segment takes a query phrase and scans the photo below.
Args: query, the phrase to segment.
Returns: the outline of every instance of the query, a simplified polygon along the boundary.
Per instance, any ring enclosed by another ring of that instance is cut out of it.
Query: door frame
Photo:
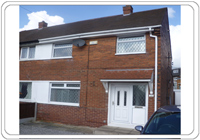
[[[112,87],[118,85],[131,85],[129,86],[136,85],[142,85],[140,84],[146,85],[146,102],[145,100],[146,107],[145,105],[146,109],[146,113],[145,111],[146,114],[145,119],[146,117],[145,123],[147,122],[148,118],[148,99],[149,101],[148,94],[148,83],[144,82],[146,83],[124,83],[126,82],[120,83],[116,82],[114,83],[109,83],[108,98],[108,109],[107,124],[109,126],[113,126],[122,127],[129,128],[133,128],[134,124],[130,123],[131,124],[123,124],[125,125],[120,124],[120,125],[116,123],[117,124],[113,123],[112,122],[112,118],[111,120],[112,114],[111,116],[112,111],[111,102]],[[131,89],[131,93],[133,90],[134,89]],[[128,116],[131,117],[132,117],[132,115]],[[132,107],[131,105],[130,109]],[[130,120],[131,122],[133,121],[131,120]],[[132,99],[132,96],[131,97]]]

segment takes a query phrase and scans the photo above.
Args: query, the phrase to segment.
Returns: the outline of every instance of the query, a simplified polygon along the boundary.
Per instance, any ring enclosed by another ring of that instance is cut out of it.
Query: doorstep
[[[136,129],[126,128],[119,127],[107,126],[103,126],[98,128],[97,127],[94,131],[94,134],[97,135],[138,135],[141,133],[135,130]]]

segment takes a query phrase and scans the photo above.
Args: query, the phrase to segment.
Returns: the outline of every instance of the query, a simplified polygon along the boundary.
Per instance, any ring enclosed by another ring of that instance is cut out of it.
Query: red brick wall
[[[169,97],[171,97],[171,101],[173,101],[173,82],[171,72],[172,68],[171,67],[171,63],[172,59],[167,57],[169,57],[172,56],[171,51],[171,46],[169,30],[168,18],[167,13],[166,13],[163,20],[161,28],[157,28],[153,33],[154,36],[155,34],[158,38],[158,73],[157,78],[158,76],[157,91],[157,109],[165,105],[169,105],[170,101],[169,102]],[[154,98],[150,98],[149,96],[149,112],[148,117],[150,118],[154,111]],[[150,42],[152,43],[153,46],[154,44],[154,42]],[[154,40],[152,37],[151,39],[154,41]],[[171,83],[168,82],[171,80]]]
[[[115,37],[102,38],[98,39],[98,44],[96,45],[89,46],[89,68],[92,69],[116,69],[135,68],[154,68],[154,51],[155,53],[154,45],[152,45],[152,42],[155,42],[147,34],[146,39],[147,44],[146,45],[146,53],[144,54],[124,55],[115,55],[116,49],[116,44],[117,38]]]
[[[163,20],[162,25],[162,27],[160,31],[160,38],[161,43],[160,54],[160,65],[159,63],[160,71],[160,77],[161,83],[160,81],[161,86],[160,91],[160,100],[157,100],[160,102],[160,106],[169,105],[170,103],[170,97],[171,99],[171,104],[173,104],[173,83],[172,70],[172,66],[171,64],[172,60],[171,55],[172,57],[171,46],[170,38],[169,25],[168,18],[167,13],[166,13]]]
[[[116,69],[154,69],[155,55],[155,39],[150,37],[148,32],[146,35],[146,54],[120,55],[115,55],[116,49],[116,37],[109,37],[94,39],[90,39],[93,40],[97,40],[99,44],[95,45],[88,45],[90,40],[85,41],[87,45],[80,48],[73,46],[73,58],[67,59],[62,59],[30,61],[20,61],[20,80],[61,80],[65,81],[76,80],[81,81],[80,100],[80,107],[74,107],[58,105],[42,104],[38,104],[37,119],[47,121],[77,125],[84,125],[96,127],[108,124],[107,123],[108,103],[108,95],[99,79],[134,79],[135,72],[130,70],[119,71]],[[152,115],[154,111],[154,98],[149,97],[148,112],[149,110],[148,118]],[[159,78],[158,82],[159,86],[159,97],[161,92],[161,74],[165,74],[159,70]],[[137,72],[137,77],[144,79],[145,76],[148,77],[148,73],[145,74]],[[159,64],[161,61],[159,58]]]
[[[105,115],[106,117],[107,111],[103,110],[97,110],[84,107],[73,107],[69,106],[59,105],[38,104],[37,107],[37,120],[41,120],[49,122],[53,122],[66,124],[75,125],[84,125],[94,127],[98,127],[104,125],[106,125],[106,121],[104,124],[103,120],[106,120]]]

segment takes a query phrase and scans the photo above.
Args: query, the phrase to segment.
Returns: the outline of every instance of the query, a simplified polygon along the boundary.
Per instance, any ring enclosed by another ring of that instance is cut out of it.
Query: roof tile
[[[87,20],[76,22],[53,26],[40,29],[35,29],[31,30],[23,31],[20,32],[20,43],[26,42],[37,41],[38,39],[42,39],[52,37],[68,35],[76,34],[81,33],[91,32],[109,30],[120,29],[127,28],[142,27],[146,26],[161,25],[163,17],[167,11],[167,8],[163,8],[161,9],[151,10],[147,11],[132,13],[133,14],[127,16],[119,15],[106,17]]]

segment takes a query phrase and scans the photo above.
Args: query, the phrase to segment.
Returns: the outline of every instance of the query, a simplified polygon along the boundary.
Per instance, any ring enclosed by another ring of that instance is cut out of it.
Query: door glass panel
[[[117,105],[119,105],[119,104],[120,100],[119,102],[120,96],[120,91],[118,91],[117,94]]]
[[[126,106],[126,99],[127,93],[128,92],[124,91],[124,106]]]
[[[133,85],[133,106],[145,106],[145,100],[146,86],[144,85]]]

